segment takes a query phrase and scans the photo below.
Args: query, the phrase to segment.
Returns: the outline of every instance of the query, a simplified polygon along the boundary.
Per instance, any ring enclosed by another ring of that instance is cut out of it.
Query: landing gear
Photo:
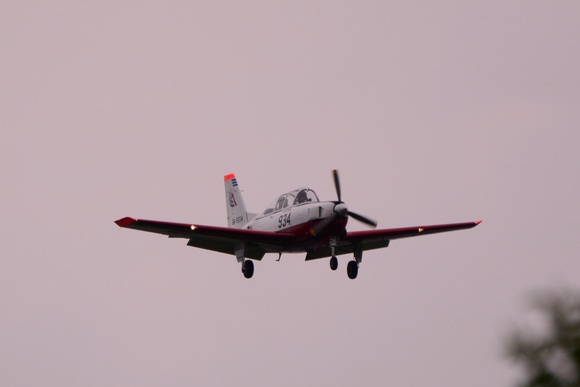
[[[245,278],[249,279],[252,278],[254,271],[254,266],[253,261],[249,260],[245,260],[242,264],[242,272]]]
[[[330,266],[331,270],[335,271],[338,267],[338,261],[335,255],[335,249],[337,245],[337,239],[335,238],[331,238],[329,242],[329,245],[331,250],[331,254],[332,256],[330,260]]]
[[[336,256],[332,256],[330,260],[330,267],[333,271],[337,270],[338,266],[338,260]]]
[[[349,261],[348,265],[347,266],[347,272],[348,276],[350,279],[354,279],[357,278],[358,272],[359,267],[357,262],[355,261]]]
[[[354,260],[349,262],[347,266],[347,274],[350,279],[354,279],[357,278],[358,274],[359,266],[362,260],[362,255],[363,251],[361,246],[359,245],[354,247]]]

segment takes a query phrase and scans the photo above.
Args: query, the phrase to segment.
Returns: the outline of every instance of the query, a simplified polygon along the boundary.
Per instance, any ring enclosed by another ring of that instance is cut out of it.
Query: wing
[[[340,240],[335,250],[336,255],[353,253],[356,248],[360,247],[363,251],[387,247],[392,239],[396,239],[413,237],[432,234],[473,228],[483,221],[480,220],[475,222],[456,223],[452,224],[434,225],[412,227],[363,231],[348,232],[345,239]],[[326,247],[307,253],[306,260],[322,258],[331,256],[330,247]]]
[[[295,240],[294,234],[267,232],[233,228],[166,222],[125,217],[114,222],[120,227],[156,233],[166,235],[171,238],[184,238],[189,240],[187,245],[233,255],[237,246],[241,245],[245,246],[245,257],[260,260],[266,252],[277,251],[281,250]]]

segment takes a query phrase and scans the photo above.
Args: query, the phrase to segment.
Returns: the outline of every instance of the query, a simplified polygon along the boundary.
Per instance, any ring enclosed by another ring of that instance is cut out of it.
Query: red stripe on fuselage
[[[343,234],[349,218],[341,218],[336,219],[315,236],[311,235],[311,230],[319,223],[325,219],[316,220],[303,223],[282,229],[278,232],[288,234],[293,234],[296,238],[295,242],[286,246],[284,250],[288,252],[303,252],[311,248],[328,244],[328,240],[332,237],[338,237]]]

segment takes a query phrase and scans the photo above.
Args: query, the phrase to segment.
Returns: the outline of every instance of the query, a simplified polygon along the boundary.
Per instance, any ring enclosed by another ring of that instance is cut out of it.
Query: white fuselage
[[[306,234],[311,225],[329,216],[332,216],[335,203],[331,202],[316,202],[314,203],[304,203],[284,208],[264,214],[260,215],[243,227],[246,228],[261,231],[284,232],[299,232],[302,228]]]

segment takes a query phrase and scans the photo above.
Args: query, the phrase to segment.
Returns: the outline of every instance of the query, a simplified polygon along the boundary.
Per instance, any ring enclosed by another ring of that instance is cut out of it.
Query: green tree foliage
[[[508,357],[525,367],[526,373],[526,380],[522,382],[520,386],[560,386],[564,387],[580,386],[580,294],[569,291],[541,293],[533,297],[533,308],[539,312],[546,327],[543,333],[536,332],[529,329],[520,329],[514,332],[509,336],[506,347]]]

